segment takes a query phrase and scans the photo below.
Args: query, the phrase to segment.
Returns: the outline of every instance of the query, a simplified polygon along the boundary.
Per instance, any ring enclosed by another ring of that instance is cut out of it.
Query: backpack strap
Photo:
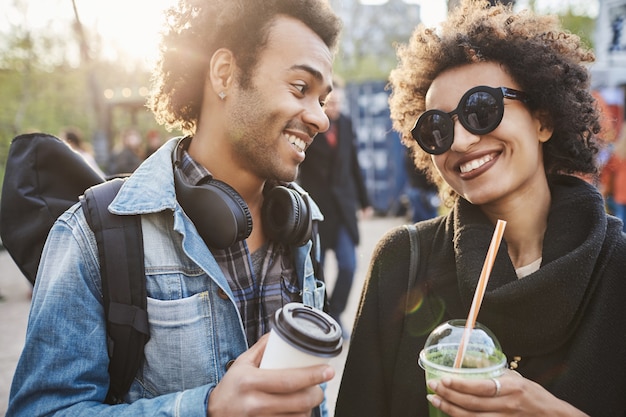
[[[410,311],[411,298],[409,295],[415,282],[417,278],[417,274],[419,265],[420,251],[419,239],[417,227],[413,224],[404,225],[409,234],[410,244],[410,260],[409,264],[408,287],[406,301],[405,311]]]
[[[116,215],[109,212],[107,208],[125,180],[118,178],[87,189],[80,201],[87,221],[96,238],[99,255],[104,307],[109,339],[109,362],[110,387],[105,401],[110,404],[120,403],[127,392],[143,360],[143,348],[149,337],[143,244],[140,215]]]

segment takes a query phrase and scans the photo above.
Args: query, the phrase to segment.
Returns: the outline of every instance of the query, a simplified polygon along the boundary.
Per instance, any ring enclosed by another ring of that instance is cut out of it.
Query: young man
[[[169,141],[130,176],[108,209],[117,214],[142,214],[150,339],[144,349],[144,360],[128,393],[115,405],[104,404],[109,386],[107,341],[96,243],[78,204],[60,217],[52,229],[39,268],[24,352],[18,365],[11,392],[8,416],[66,415],[140,415],[231,416],[278,415],[309,416],[324,399],[320,385],[334,377],[334,370],[326,365],[288,370],[259,370],[272,312],[289,302],[300,301],[320,307],[310,255],[311,242],[308,238],[282,239],[261,217],[274,189],[298,193],[294,188],[276,187],[293,181],[313,137],[330,125],[322,106],[332,87],[332,60],[341,22],[323,0],[208,0],[183,2],[169,11],[151,107],[161,122],[181,128],[188,136]],[[231,200],[250,215],[232,240],[226,222],[212,214],[214,207]],[[305,201],[310,217],[321,218],[318,208]]]

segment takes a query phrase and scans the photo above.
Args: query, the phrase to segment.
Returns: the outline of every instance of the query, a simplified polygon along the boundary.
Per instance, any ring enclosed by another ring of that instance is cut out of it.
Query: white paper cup
[[[276,311],[271,321],[272,328],[260,367],[267,369],[279,369],[301,367],[327,363],[333,358],[340,354],[343,344],[342,332],[338,323],[330,316],[322,311],[300,303],[290,303]]]

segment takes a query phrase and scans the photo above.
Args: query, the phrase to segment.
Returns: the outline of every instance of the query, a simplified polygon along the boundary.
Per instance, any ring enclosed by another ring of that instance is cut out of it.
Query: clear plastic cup
[[[477,322],[470,335],[463,361],[460,368],[455,368],[454,364],[464,330],[465,319],[455,319],[442,324],[433,330],[427,339],[424,348],[419,354],[418,365],[425,370],[426,383],[431,380],[438,380],[445,376],[457,378],[497,378],[504,372],[506,365],[506,357],[503,353],[500,344],[494,334],[483,325]],[[429,404],[429,417],[448,417],[447,414]],[[431,390],[427,387],[428,392],[432,394]]]

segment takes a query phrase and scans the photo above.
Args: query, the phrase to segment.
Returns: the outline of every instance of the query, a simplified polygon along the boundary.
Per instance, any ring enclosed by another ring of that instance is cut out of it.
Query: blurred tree
[[[589,16],[591,5],[599,0],[590,1],[584,0],[573,1],[571,0],[560,2],[556,4],[547,4],[539,0],[527,0],[527,5],[523,6],[538,13],[555,13],[559,15],[562,26],[572,33],[578,35],[586,46],[592,48],[594,47],[593,36],[596,20],[594,17]]]
[[[335,62],[335,70],[346,80],[354,81],[386,79],[390,70],[396,66],[397,61],[393,45],[407,40],[415,27],[420,21],[419,13],[420,9],[419,5],[407,3],[403,0],[389,0],[380,4],[365,4],[357,0],[331,0],[332,7],[340,15],[344,22],[339,54]]]
[[[0,96],[4,100],[0,110],[0,188],[3,180],[5,164],[10,142],[15,135],[32,131],[42,131],[57,135],[65,126],[75,126],[85,132],[85,139],[92,142],[98,131],[103,129],[104,122],[109,141],[127,125],[133,124],[143,132],[154,128],[156,124],[151,113],[146,108],[130,111],[121,111],[116,107],[120,103],[114,98],[105,99],[104,90],[116,91],[126,87],[135,94],[149,83],[150,75],[147,69],[126,66],[116,62],[108,61],[93,51],[100,51],[101,40],[97,34],[77,25],[80,20],[56,22],[55,30],[39,30],[31,28],[26,16],[27,0],[12,0],[10,7],[12,12],[9,27],[2,28],[0,35]]]
[[[59,125],[54,120],[66,120],[76,114],[76,109],[85,109],[85,103],[80,94],[83,88],[76,80],[81,78],[71,76],[76,71],[69,63],[68,54],[64,53],[68,39],[64,34],[37,33],[25,23],[25,19],[10,19],[9,27],[4,29],[3,41],[0,45],[0,95],[3,99],[3,104],[0,108],[0,180],[3,179],[5,161],[11,139],[18,133],[34,130],[50,130]],[[13,16],[25,16],[26,4],[25,0],[14,0],[13,7],[15,12]]]
[[[564,27],[571,32],[578,35],[586,46],[592,48],[594,47],[593,37],[596,21],[596,19],[586,15],[576,14],[574,8],[570,5],[565,13],[559,15],[563,26]]]

